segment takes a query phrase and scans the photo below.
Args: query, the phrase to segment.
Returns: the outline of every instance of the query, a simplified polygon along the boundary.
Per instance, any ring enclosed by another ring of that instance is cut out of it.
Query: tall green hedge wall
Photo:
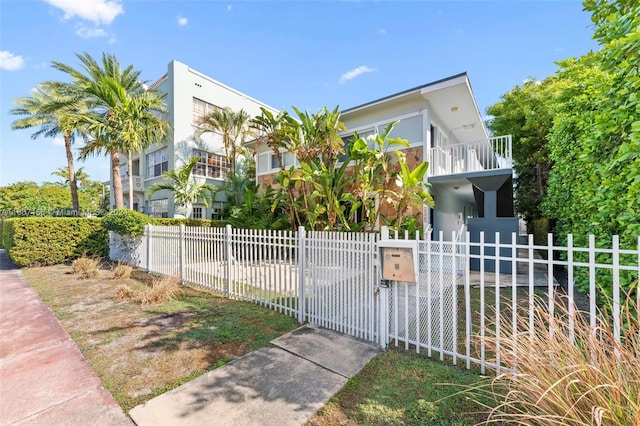
[[[107,231],[102,228],[100,218],[69,218],[31,217],[29,218],[17,218],[7,219],[2,221],[0,240],[3,246],[14,263],[20,267],[29,266],[44,266],[67,262],[83,255],[93,256],[108,257],[109,248]]]

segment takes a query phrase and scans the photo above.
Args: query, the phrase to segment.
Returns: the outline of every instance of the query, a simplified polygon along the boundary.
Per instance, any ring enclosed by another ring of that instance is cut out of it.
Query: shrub
[[[570,315],[568,309],[561,303],[556,304],[556,314],[550,317],[545,303],[539,303],[535,312],[533,328],[529,327],[528,318],[522,317],[516,322],[520,331],[516,336],[502,335],[498,340],[495,335],[485,340],[489,350],[494,351],[499,341],[503,363],[509,370],[472,391],[477,396],[499,392],[503,397],[501,402],[491,409],[486,423],[503,422],[510,424],[545,425],[553,424],[572,425],[640,425],[640,332],[637,309],[638,302],[629,298],[622,310],[623,333],[619,343],[615,337],[611,318],[605,311],[598,314],[595,328],[591,329],[587,315],[576,310]],[[575,324],[573,333],[568,324],[570,316]],[[554,332],[549,333],[549,325]]]
[[[133,269],[131,266],[119,263],[113,268],[113,279],[126,279],[130,278]]]
[[[112,231],[124,236],[143,236],[145,225],[154,223],[154,219],[141,213],[133,210],[121,208],[108,212],[102,219],[102,226],[108,231]]]
[[[107,233],[102,227],[100,218],[65,218],[43,217],[31,217],[27,218],[14,218],[3,221],[3,245],[10,257],[19,267],[32,266],[44,266],[68,262],[84,255],[102,257],[107,257],[109,252]]]
[[[73,274],[79,275],[83,279],[96,278],[98,275],[100,267],[100,260],[96,258],[92,258],[83,256],[74,260],[72,263],[72,270]]]
[[[548,218],[538,218],[532,220],[531,231],[534,236],[534,244],[539,245],[547,245],[548,239],[548,234],[551,230],[550,223]]]

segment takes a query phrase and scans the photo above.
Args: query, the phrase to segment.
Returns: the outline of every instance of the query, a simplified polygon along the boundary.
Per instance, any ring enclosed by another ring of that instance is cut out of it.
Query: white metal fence
[[[469,369],[472,364],[501,370],[501,350],[489,353],[482,339],[489,328],[498,336],[516,336],[516,316],[527,316],[530,324],[534,321],[535,295],[544,295],[549,312],[553,313],[560,294],[566,296],[570,313],[574,313],[574,305],[588,317],[595,327],[598,301],[597,284],[611,289],[611,308],[616,338],[620,340],[622,326],[620,317],[621,289],[638,279],[640,271],[640,237],[635,249],[621,249],[617,235],[607,244],[589,236],[586,247],[574,246],[573,237],[569,235],[566,246],[554,246],[552,234],[545,245],[534,245],[533,236],[523,237],[513,234],[509,244],[502,243],[498,233],[490,244],[481,232],[479,241],[473,242],[467,232],[462,239],[454,233],[447,242],[441,232],[436,239],[418,235],[418,283],[394,282],[387,288],[381,285],[377,243],[389,239],[402,239],[398,234],[390,235],[384,228],[381,234],[313,232],[270,231],[214,228],[148,226],[143,237],[119,242],[111,235],[112,259],[125,261],[155,273],[178,276],[185,282],[226,294],[231,298],[253,302],[293,317],[386,346],[390,343],[457,363],[464,362]],[[571,314],[567,319],[571,330],[573,326]],[[577,293],[577,288],[586,289],[586,294]],[[477,265],[479,270],[471,270],[470,265]]]

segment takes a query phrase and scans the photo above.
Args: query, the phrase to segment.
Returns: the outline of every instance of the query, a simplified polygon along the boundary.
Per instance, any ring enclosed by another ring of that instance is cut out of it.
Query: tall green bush
[[[102,224],[105,230],[115,232],[121,235],[134,236],[142,236],[144,233],[144,227],[149,224],[153,224],[154,222],[153,218],[133,210],[122,208],[120,209],[112,210],[103,217]]]
[[[33,266],[44,266],[67,262],[84,255],[106,257],[108,253],[108,245],[107,232],[101,227],[101,218],[55,218],[47,217],[41,218],[32,217],[28,218],[16,218],[3,221],[2,243],[9,256],[18,267]]]

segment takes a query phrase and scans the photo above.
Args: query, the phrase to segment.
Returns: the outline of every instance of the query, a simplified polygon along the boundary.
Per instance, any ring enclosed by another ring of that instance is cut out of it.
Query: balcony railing
[[[501,169],[510,169],[513,163],[512,158],[512,139],[510,134],[506,136],[493,137],[488,139],[460,144],[446,145],[441,147],[431,148],[428,152],[428,159],[429,165],[428,176],[441,176],[490,170]]]

